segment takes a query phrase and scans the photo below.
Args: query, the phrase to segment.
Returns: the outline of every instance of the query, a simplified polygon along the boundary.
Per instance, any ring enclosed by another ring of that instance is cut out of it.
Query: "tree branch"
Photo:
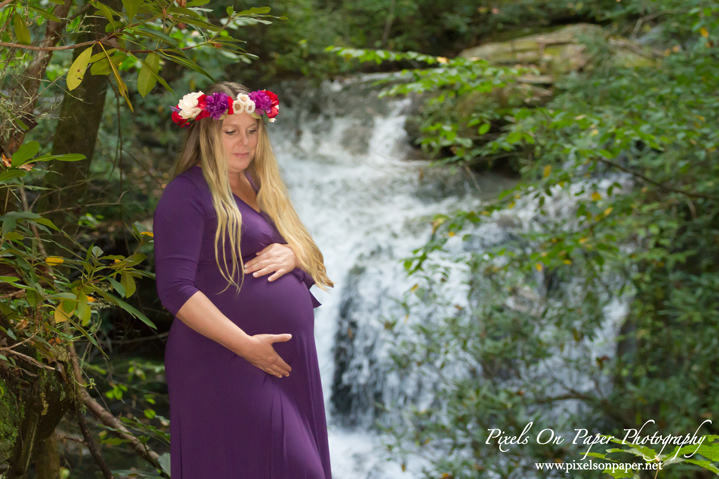
[[[719,198],[710,195],[706,195],[698,193],[694,193],[681,190],[670,187],[649,178],[641,174],[632,171],[620,165],[610,161],[602,157],[596,156],[595,158],[599,161],[613,167],[617,168],[642,180],[649,183],[666,190],[684,195],[688,197],[708,199],[712,200],[719,201]]]
[[[77,354],[75,350],[74,343],[69,342],[69,351],[75,378],[79,388],[78,394],[82,401],[95,416],[106,426],[114,429],[115,434],[120,438],[128,441],[137,454],[159,470],[163,470],[158,460],[159,455],[140,442],[113,414],[108,411],[94,399],[90,395],[85,388],[80,366],[79,366]]]
[[[94,45],[100,43],[106,44],[104,43],[113,37],[107,36],[97,40],[78,43],[72,45],[58,46],[38,46],[21,44],[2,42],[0,42],[0,46],[12,48],[31,50],[35,51],[48,52],[69,50],[73,50],[77,48]],[[108,44],[106,45],[116,48],[115,44]]]
[[[106,462],[104,460],[93,439],[90,431],[85,421],[83,414],[79,409],[79,405],[75,402],[75,413],[77,421],[83,435],[85,444],[102,471],[105,478],[108,479],[113,479],[112,473]]]
[[[97,40],[78,43],[71,45],[59,46],[38,46],[21,44],[4,42],[0,42],[0,46],[4,47],[31,50],[35,51],[48,52],[72,50],[82,47],[88,47],[97,44],[102,44],[126,53],[150,53],[158,51],[164,52],[167,49],[162,49],[128,50],[120,48],[115,42],[109,42],[115,38],[114,34]],[[197,45],[179,48],[178,50],[188,50],[206,45],[208,42]]]

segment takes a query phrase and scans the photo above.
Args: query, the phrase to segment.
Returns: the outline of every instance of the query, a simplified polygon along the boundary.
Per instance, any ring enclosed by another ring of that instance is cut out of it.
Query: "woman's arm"
[[[283,342],[291,339],[291,334],[262,334],[250,336],[223,314],[201,291],[196,291],[184,304],[177,313],[176,317],[183,321],[188,327],[226,347],[257,367],[269,373],[279,377],[288,376],[291,368],[276,352],[271,344],[279,341]]]

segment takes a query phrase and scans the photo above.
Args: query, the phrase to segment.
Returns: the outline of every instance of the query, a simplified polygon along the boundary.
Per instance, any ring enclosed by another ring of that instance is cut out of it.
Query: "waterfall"
[[[404,129],[405,118],[412,107],[412,100],[380,98],[372,84],[380,75],[364,75],[350,79],[324,83],[315,89],[293,81],[274,89],[283,100],[277,120],[269,129],[274,150],[297,211],[323,253],[328,275],[337,285],[327,294],[314,285],[312,291],[323,305],[315,311],[315,333],[328,420],[334,479],[417,477],[395,465],[378,462],[376,437],[369,430],[376,413],[374,401],[397,396],[399,386],[386,372],[386,345],[377,340],[384,320],[399,313],[397,301],[412,284],[399,260],[426,242],[432,229],[426,217],[478,205],[481,195],[495,196],[509,181],[492,175],[480,181],[482,195],[477,194],[477,185],[465,172],[446,169],[427,169],[428,161],[406,159],[417,156]]]
[[[412,159],[418,155],[410,144],[403,124],[414,106],[408,98],[380,98],[373,82],[383,75],[375,74],[323,82],[318,88],[299,82],[287,82],[274,89],[282,100],[280,114],[269,129],[274,150],[297,211],[323,253],[328,275],[337,285],[327,293],[313,285],[312,292],[323,305],[315,311],[315,331],[328,423],[334,479],[418,478],[421,464],[409,464],[406,473],[396,464],[380,460],[380,439],[372,430],[372,424],[381,414],[374,402],[400,401],[422,403],[431,384],[401,382],[388,370],[390,345],[380,339],[384,321],[405,316],[399,301],[415,281],[407,277],[400,260],[429,239],[433,214],[476,209],[484,199],[493,198],[504,189],[513,186],[516,181],[488,173],[471,179],[465,171],[452,168],[428,168],[428,161]],[[518,201],[511,215],[478,226],[482,244],[463,244],[460,237],[452,238],[451,247],[458,255],[501,243],[512,228],[531,229],[537,207],[530,201]],[[624,304],[616,304],[606,313],[610,320],[600,336],[604,349],[597,343],[594,350],[611,356],[610,346],[625,312]],[[552,214],[563,215],[577,200],[553,195],[544,206],[555,209]],[[443,286],[454,293],[457,304],[467,303],[467,293],[456,278]],[[606,187],[618,178],[605,181]]]

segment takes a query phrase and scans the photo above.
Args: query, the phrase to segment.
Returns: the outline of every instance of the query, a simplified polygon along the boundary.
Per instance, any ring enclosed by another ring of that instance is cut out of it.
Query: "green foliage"
[[[9,212],[0,217],[2,232],[0,239],[0,263],[5,271],[11,271],[12,275],[3,276],[1,281],[16,291],[5,295],[8,300],[2,312],[13,324],[1,328],[4,332],[19,341],[27,335],[31,345],[37,348],[47,362],[55,361],[61,354],[51,345],[73,338],[77,332],[84,336],[93,344],[99,347],[92,335],[98,326],[99,316],[92,313],[108,305],[119,306],[151,327],[156,327],[145,315],[109,291],[114,288],[121,297],[130,297],[135,290],[133,277],[153,277],[152,273],[134,268],[145,259],[145,254],[136,254],[126,257],[115,255],[104,255],[102,250],[96,246],[86,248],[75,242],[76,250],[67,252],[67,256],[46,256],[41,253],[52,240],[42,238],[41,233],[49,235],[51,229],[57,229],[53,223],[39,215],[29,212]],[[146,243],[146,236],[136,229],[136,238],[140,246]],[[70,327],[64,329],[59,323],[69,323]],[[14,357],[5,358],[15,366]],[[4,188],[14,188],[11,184],[3,183]]]

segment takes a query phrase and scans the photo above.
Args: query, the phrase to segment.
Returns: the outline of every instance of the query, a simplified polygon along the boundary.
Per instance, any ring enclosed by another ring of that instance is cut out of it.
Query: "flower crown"
[[[208,117],[218,120],[224,119],[226,115],[247,113],[257,119],[261,118],[260,114],[264,113],[270,122],[274,122],[278,113],[279,103],[276,94],[267,90],[257,90],[247,94],[241,93],[234,99],[222,91],[207,95],[200,91],[186,94],[172,110],[172,120],[182,127],[189,126],[190,121],[196,121]]]

